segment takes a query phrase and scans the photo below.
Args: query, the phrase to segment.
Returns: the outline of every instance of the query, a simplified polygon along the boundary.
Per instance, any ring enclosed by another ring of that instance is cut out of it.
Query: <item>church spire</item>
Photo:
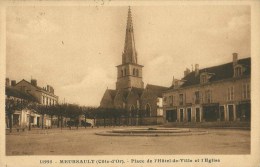
[[[142,80],[142,70],[143,66],[138,64],[137,57],[137,52],[136,54],[134,35],[133,28],[132,15],[130,7],[129,6],[128,12],[126,30],[125,39],[124,50],[122,54],[122,64],[118,65],[117,68],[117,77],[116,88],[117,90],[122,89],[139,88],[143,89],[144,88],[144,84]]]
[[[125,42],[124,51],[122,57],[122,62],[123,64],[128,63],[132,63],[137,64],[137,54],[135,48],[135,44],[133,28],[132,18],[131,9],[129,6],[128,13],[127,22],[126,31]]]

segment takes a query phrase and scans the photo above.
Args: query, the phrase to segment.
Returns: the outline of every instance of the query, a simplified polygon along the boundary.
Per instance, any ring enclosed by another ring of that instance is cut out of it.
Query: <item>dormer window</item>
[[[237,77],[242,76],[242,67],[240,66],[236,66],[234,69],[234,77]]]
[[[208,82],[208,78],[207,73],[202,73],[200,76],[200,83],[203,84],[207,83]]]
[[[211,78],[215,75],[214,73],[204,72],[202,74],[201,72],[200,79],[200,83],[203,84],[208,83]]]

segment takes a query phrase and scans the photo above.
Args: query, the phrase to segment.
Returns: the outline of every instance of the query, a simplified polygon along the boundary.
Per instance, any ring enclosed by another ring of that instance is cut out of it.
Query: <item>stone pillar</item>
[[[184,111],[183,115],[184,119],[184,122],[188,122],[187,114],[188,116],[187,112],[187,108],[184,108],[183,113]]]
[[[196,111],[195,107],[191,107],[191,122],[196,122],[196,116],[195,118],[196,114],[195,111],[196,113],[195,109]]]
[[[21,126],[21,118],[22,112],[21,110],[21,114],[18,115],[18,125]]]
[[[200,122],[204,121],[203,120],[203,108],[201,106],[200,111]]]
[[[30,122],[30,115],[28,113],[26,116],[26,124],[29,128]]]
[[[180,109],[177,109],[177,122],[180,122]]]
[[[228,105],[226,105],[224,106],[225,120],[228,121],[229,121],[229,116]]]
[[[233,106],[233,113],[234,121],[237,121],[236,114],[237,116],[236,112],[237,112],[235,103]]]
[[[8,126],[13,128],[13,114],[11,114],[11,125]]]

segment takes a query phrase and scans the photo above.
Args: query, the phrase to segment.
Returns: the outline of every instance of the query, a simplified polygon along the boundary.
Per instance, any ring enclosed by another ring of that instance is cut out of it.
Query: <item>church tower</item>
[[[129,6],[128,13],[127,22],[125,40],[124,48],[124,52],[122,54],[122,64],[117,66],[117,76],[116,89],[133,88],[131,87],[140,88],[144,89],[144,84],[142,80],[142,68],[143,66],[138,64],[137,53],[135,48],[135,44],[132,19],[131,10]]]

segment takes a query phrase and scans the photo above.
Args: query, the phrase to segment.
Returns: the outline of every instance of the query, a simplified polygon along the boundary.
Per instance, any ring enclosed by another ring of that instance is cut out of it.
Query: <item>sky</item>
[[[128,6],[104,6],[100,7],[88,6],[23,6],[15,7],[7,7],[6,18],[6,77],[15,81],[37,79],[39,86],[44,87],[48,84],[54,87],[55,94],[59,96],[59,100],[82,105],[98,106],[106,89],[114,89],[117,77],[116,66],[120,64],[124,45],[125,32]],[[131,6],[132,12],[136,48],[138,56],[138,63],[144,65],[143,72],[143,82],[163,86],[170,86],[173,78],[181,79],[186,68],[192,69],[192,65],[199,64],[199,68],[203,68],[230,62],[232,61],[232,53],[237,52],[239,58],[250,57],[250,6],[214,5],[210,6],[202,5],[189,6],[173,5],[171,6]]]

